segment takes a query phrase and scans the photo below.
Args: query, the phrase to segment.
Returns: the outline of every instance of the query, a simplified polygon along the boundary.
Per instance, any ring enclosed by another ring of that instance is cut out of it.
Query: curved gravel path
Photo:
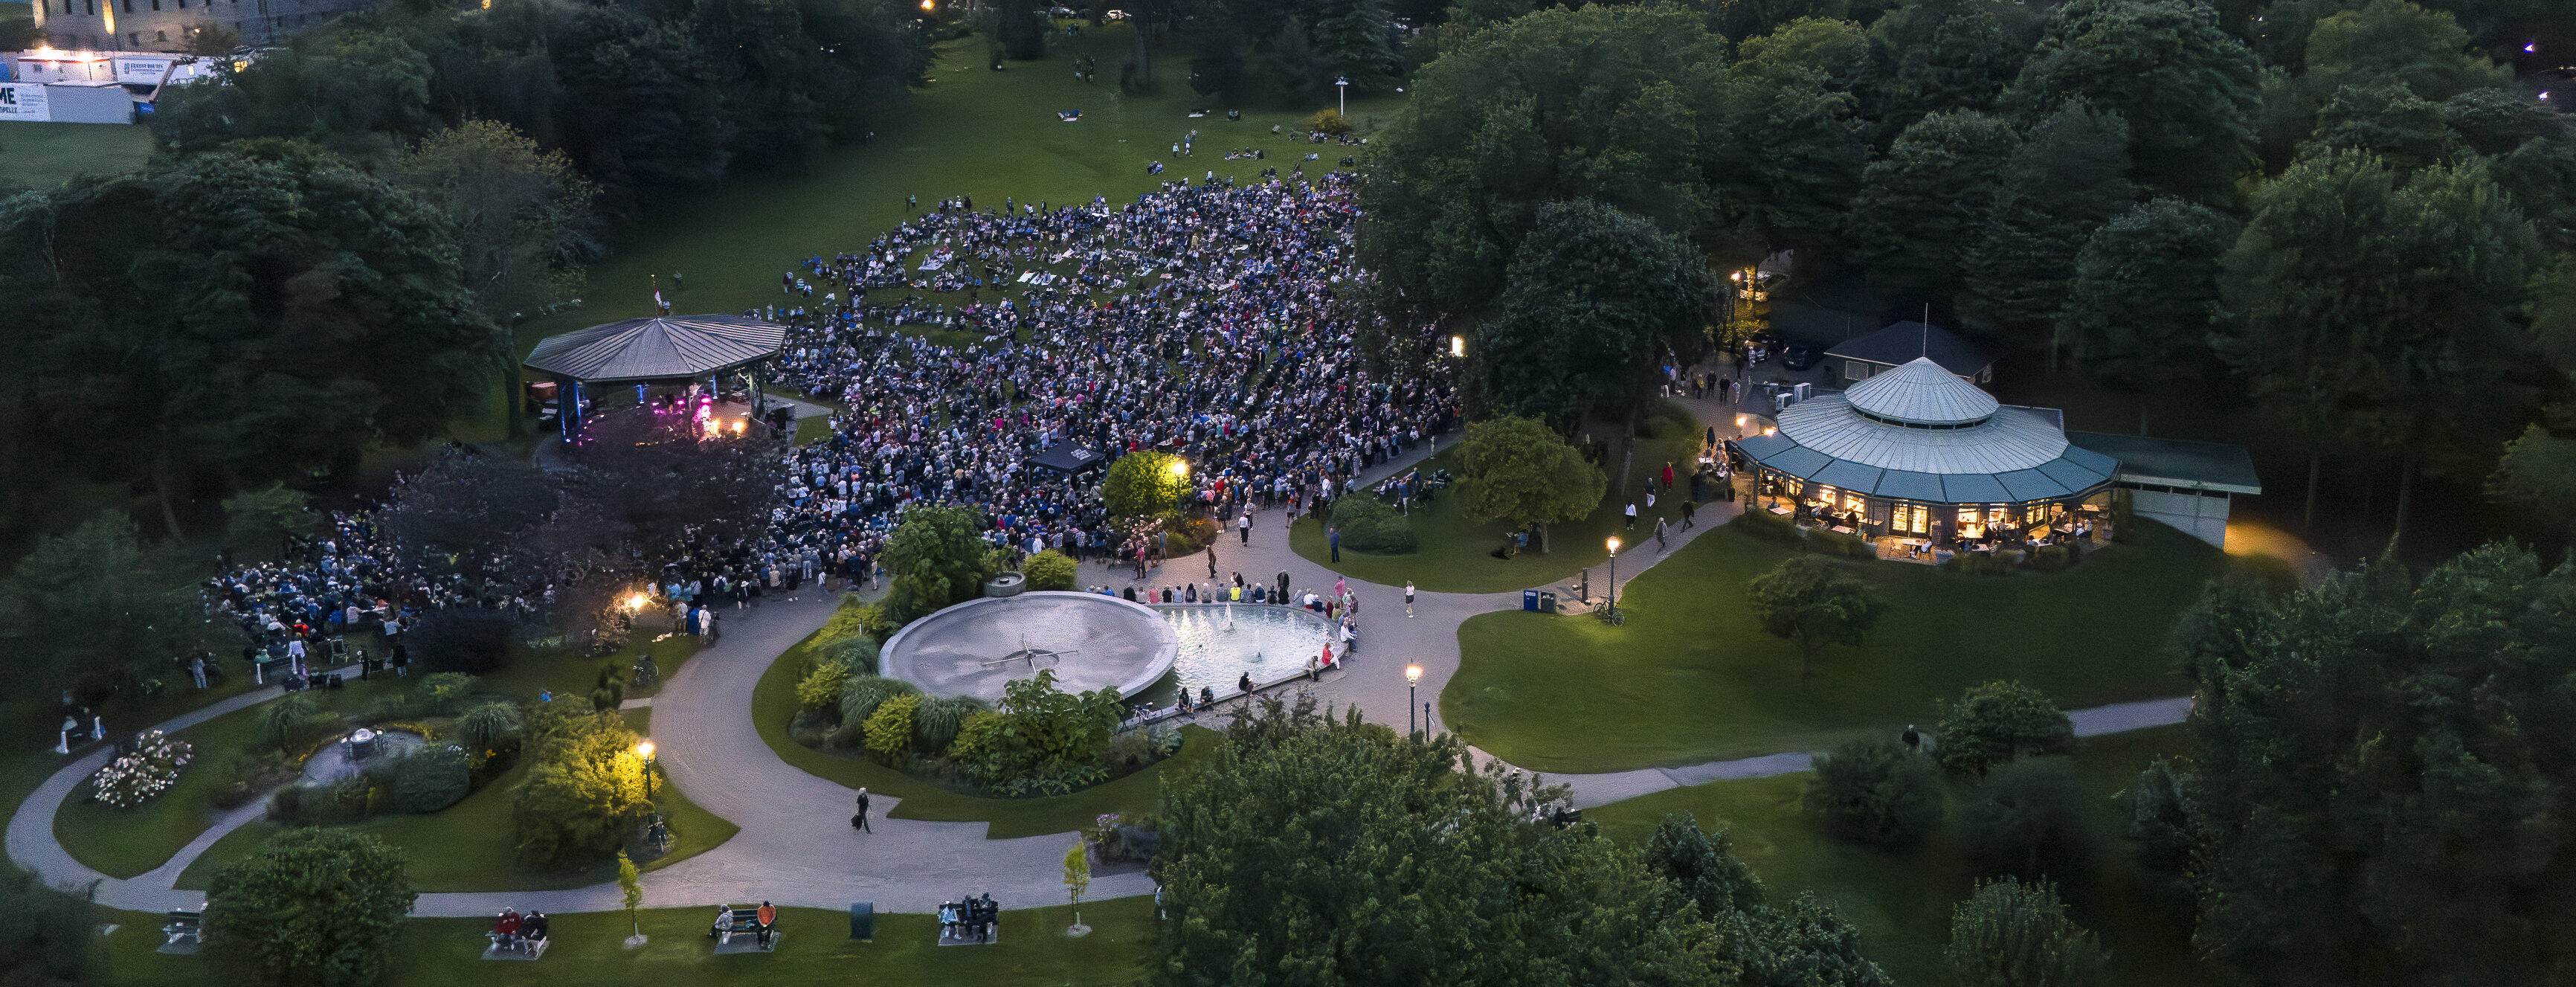
[[[777,656],[826,622],[836,596],[809,591],[799,600],[774,599],[759,608],[725,614],[724,637],[681,666],[652,703],[661,763],[695,803],[741,827],[731,841],[642,878],[648,907],[704,906],[765,900],[781,905],[837,909],[871,900],[879,911],[928,912],[964,893],[989,893],[1009,907],[1060,899],[1061,862],[1072,833],[1003,840],[986,839],[986,824],[885,818],[898,799],[873,795],[872,834],[850,828],[853,791],[782,762],[762,741],[748,713],[755,684]],[[1435,699],[1460,665],[1457,628],[1472,615],[1519,607],[1519,593],[1419,593],[1413,619],[1402,616],[1402,589],[1352,578],[1366,626],[1362,650],[1340,672],[1304,689],[1337,706],[1359,706],[1372,721],[1403,724],[1408,706]],[[219,815],[210,828],[161,867],[130,880],[112,879],[75,861],[53,837],[53,812],[108,756],[103,747],[71,759],[14,811],[6,833],[9,858],[57,886],[94,886],[100,904],[143,912],[197,907],[204,893],[174,889],[176,877],[217,839],[261,815],[265,801]],[[1731,761],[1603,774],[1547,776],[1572,787],[1575,805],[1586,808],[1684,785],[1807,771],[1812,754],[1790,752]],[[414,914],[433,916],[489,915],[509,907],[561,913],[620,909],[619,889],[610,883],[572,890],[422,894]],[[1288,571],[1295,586],[1329,587],[1339,576],[1289,550],[1280,512],[1256,514],[1253,544],[1219,543],[1220,566],[1252,575]],[[2077,733],[2085,736],[2181,722],[2190,700],[2175,698],[2074,711]],[[280,695],[273,687],[224,700],[160,725],[174,731]],[[1142,872],[1096,874],[1087,898],[1151,894],[1154,885]],[[1699,526],[1672,534],[1674,550],[1733,517],[1735,505],[1715,501],[1702,509]],[[1076,581],[1120,587],[1133,584],[1127,569],[1086,563]],[[1622,586],[1673,553],[1634,551],[1620,573]],[[1430,455],[1427,449],[1363,474],[1369,483]],[[1401,670],[1408,660],[1425,668],[1419,692],[1408,689]],[[1225,708],[1198,721],[1219,726]]]

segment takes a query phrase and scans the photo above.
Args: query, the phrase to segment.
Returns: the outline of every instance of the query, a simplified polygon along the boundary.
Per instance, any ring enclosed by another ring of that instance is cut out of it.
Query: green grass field
[[[1441,694],[1444,717],[1468,742],[1522,767],[1553,772],[1603,772],[1824,748],[1858,730],[1935,721],[1934,703],[1982,681],[2015,678],[2043,690],[2067,708],[2182,694],[2189,688],[2160,649],[2171,622],[2226,564],[2219,551],[2162,525],[2142,524],[2137,543],[2103,548],[2074,569],[2056,575],[1966,576],[1910,563],[1858,562],[1856,571],[1879,588],[1887,603],[1882,621],[1863,647],[1828,646],[1806,676],[1794,644],[1765,634],[1744,603],[1745,585],[1792,553],[1729,529],[1709,532],[1629,585],[1621,600],[1628,621],[1615,627],[1585,617],[1502,611],[1473,617],[1459,629],[1462,665]]]
[[[989,946],[938,948],[933,915],[879,915],[873,941],[851,941],[846,913],[821,909],[781,909],[779,945],[774,953],[715,956],[706,933],[712,908],[646,909],[638,916],[649,943],[632,951],[621,945],[631,928],[621,912],[554,915],[551,948],[539,962],[481,962],[491,919],[413,919],[395,947],[385,987],[586,987],[822,984],[1003,987],[1128,984],[1140,978],[1154,933],[1151,898],[1137,897],[1085,903],[1079,911],[1091,934],[1075,939],[1062,934],[1073,916],[1065,902],[1005,902],[998,942]],[[243,979],[211,957],[158,955],[160,915],[112,913],[118,929],[109,935],[90,982],[107,987],[168,987],[243,984]]]
[[[55,187],[83,174],[118,175],[141,170],[153,148],[150,128],[140,125],[33,122],[13,122],[0,126],[0,182],[41,189]],[[27,9],[20,4],[0,4],[0,9]]]
[[[1585,811],[1585,817],[1616,838],[1641,841],[1668,812],[1689,811],[1704,829],[1728,829],[1736,855],[1755,870],[1776,902],[1810,889],[1835,906],[1863,932],[1862,950],[1904,985],[1946,983],[1949,975],[1940,958],[1954,904],[1970,894],[1976,876],[1953,831],[1944,831],[1917,848],[1890,853],[1849,844],[1822,834],[1800,802],[1811,773],[1682,787]],[[2086,739],[2074,759],[2085,790],[2098,797],[2088,823],[2103,849],[2084,873],[2056,876],[2076,921],[2100,933],[2113,958],[2111,982],[2136,987],[2186,987],[2206,982],[2213,974],[2189,957],[2187,927],[2174,921],[2139,889],[2124,845],[2117,838],[2124,819],[2113,799],[2152,758],[2184,749],[2182,730],[2173,726]],[[1976,798],[1972,785],[1954,782],[1948,795],[1952,819]]]
[[[930,821],[988,821],[988,838],[1005,839],[1070,831],[1092,825],[1098,815],[1114,812],[1132,818],[1153,811],[1159,798],[1161,779],[1177,771],[1193,770],[1213,758],[1219,735],[1197,726],[1183,727],[1184,747],[1171,758],[1121,778],[1069,795],[1020,799],[980,797],[954,791],[864,758],[808,748],[789,737],[787,727],[797,710],[794,692],[797,672],[815,641],[812,637],[781,655],[756,686],[751,711],[762,739],[786,764],[842,785],[900,799],[891,816]]]
[[[1500,592],[1572,581],[1581,569],[1592,568],[1596,593],[1606,588],[1607,536],[1623,537],[1622,557],[1653,552],[1652,525],[1658,516],[1680,525],[1679,499],[1660,495],[1655,508],[1644,507],[1645,479],[1659,474],[1666,461],[1674,463],[1678,475],[1686,475],[1696,443],[1694,436],[1677,433],[1666,438],[1640,439],[1630,466],[1631,492],[1641,511],[1634,530],[1623,529],[1624,506],[1615,483],[1608,486],[1600,505],[1586,519],[1549,527],[1550,552],[1524,551],[1508,561],[1492,555],[1512,527],[1505,523],[1477,523],[1460,514],[1455,496],[1440,496],[1410,512],[1419,547],[1412,553],[1391,556],[1363,553],[1345,547],[1340,564],[1332,564],[1321,518],[1302,518],[1290,532],[1292,549],[1305,559],[1341,573],[1387,585],[1402,585],[1409,579],[1422,591],[1473,593]],[[1420,468],[1426,476],[1439,469],[1459,470],[1459,454],[1453,449],[1427,459]],[[1276,537],[1274,530],[1261,530],[1254,537]]]
[[[1082,84],[1071,75],[1074,54],[1088,50],[1103,66],[1117,66],[1132,42],[1129,27],[1112,25],[1074,39],[1051,38],[1049,58],[992,71],[983,66],[984,39],[966,38],[938,45],[931,78],[869,143],[832,150],[808,173],[745,176],[720,191],[661,207],[589,270],[583,308],[520,326],[516,338],[524,353],[545,336],[651,312],[651,278],[657,275],[678,312],[721,312],[792,301],[777,289],[779,275],[811,257],[855,249],[942,198],[968,195],[979,209],[999,208],[1006,197],[1058,205],[1087,203],[1099,194],[1118,204],[1182,176],[1199,183],[1209,171],[1249,182],[1274,165],[1284,177],[1297,165],[1318,176],[1354,149],[1306,145],[1301,133],[1270,134],[1273,124],[1288,130],[1327,102],[1294,110],[1243,110],[1243,120],[1227,121],[1221,100],[1189,91],[1186,54],[1171,44],[1156,63],[1165,80],[1161,96],[1122,94],[1114,83]],[[1350,113],[1365,128],[1390,116],[1403,97],[1353,100]],[[1227,150],[1257,146],[1267,151],[1265,160],[1222,160]],[[1169,147],[1196,129],[1195,155],[1176,158]],[[1144,166],[1155,159],[1167,164],[1164,176],[1147,175]],[[1057,110],[1081,110],[1077,123],[1058,122]],[[686,290],[668,293],[676,271]],[[1195,120],[1186,115],[1197,108],[1215,111]],[[919,197],[920,209],[906,207],[907,195]],[[1318,162],[1301,162],[1308,152],[1324,155]]]

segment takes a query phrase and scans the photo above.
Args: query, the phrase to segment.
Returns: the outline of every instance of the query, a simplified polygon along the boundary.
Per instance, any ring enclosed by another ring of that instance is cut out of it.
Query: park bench
[[[501,942],[501,936],[499,932],[485,931],[485,935],[489,944],[483,955],[485,959],[520,959],[533,961],[541,958],[551,942],[551,937],[532,938],[525,936],[518,937],[512,945],[505,949]]]
[[[165,944],[160,948],[164,952],[192,952],[202,941],[202,911],[172,910],[166,913],[167,920],[162,928],[165,935]]]
[[[752,907],[730,908],[711,927],[709,937],[716,939],[719,951],[746,951],[752,949],[774,952],[782,931],[773,926],[770,931],[768,944],[751,946],[741,950],[733,949],[733,940],[739,937],[755,942],[760,928],[757,909]]]

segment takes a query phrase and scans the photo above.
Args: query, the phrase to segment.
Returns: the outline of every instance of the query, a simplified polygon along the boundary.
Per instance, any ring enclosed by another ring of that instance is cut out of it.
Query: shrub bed
[[[1415,551],[1417,544],[1416,536],[1409,519],[1390,506],[1366,494],[1342,497],[1332,507],[1331,522],[1341,532],[1343,548],[1378,554],[1403,554]]]

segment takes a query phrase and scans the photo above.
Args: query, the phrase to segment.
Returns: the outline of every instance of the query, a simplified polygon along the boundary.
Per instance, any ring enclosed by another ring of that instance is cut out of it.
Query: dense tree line
[[[2576,124],[2513,83],[2496,57],[2568,13],[2523,0],[2279,0],[2268,5],[2171,0],[2075,0],[2050,7],[1976,0],[1794,0],[1566,7],[1523,0],[1462,0],[1412,47],[1425,56],[1406,107],[1373,148],[1360,250],[1375,279],[1360,291],[1385,326],[1436,322],[1470,340],[1469,363],[1555,348],[1620,350],[1625,336],[1559,320],[1557,341],[1523,339],[1523,328],[1607,298],[1562,282],[1568,247],[1525,264],[1523,246],[1550,203],[1581,198],[1643,219],[1720,267],[1795,248],[1802,276],[1854,269],[1893,311],[1922,306],[2002,351],[2038,355],[2128,390],[2207,380],[2243,394],[2316,452],[2384,457],[2402,475],[2398,527],[2418,470],[2473,477],[2496,469],[2495,491],[2539,506],[2576,500],[2576,414],[2566,410],[2576,355],[2564,341],[2576,231]],[[1582,389],[1583,364],[1563,361],[1517,374],[1550,378],[1539,392]],[[1619,400],[1490,409],[1564,416]],[[1718,342],[1729,329],[1713,310],[1697,319]],[[1379,351],[1391,367],[1417,366],[1424,355]]]
[[[1705,833],[1686,813],[1668,817],[1643,846],[1623,845],[1586,824],[1557,825],[1542,811],[1563,793],[1499,767],[1462,773],[1465,750],[1453,737],[1411,742],[1350,712],[1335,716],[1302,697],[1293,708],[1274,700],[1237,716],[1211,769],[1166,784],[1155,876],[1165,893],[1149,979],[1156,984],[1727,985],[1874,987],[1893,982],[1857,950],[1858,933],[1830,907],[1808,896],[1772,905],[1751,870],[1732,856],[1725,832]]]
[[[2389,558],[2292,595],[2276,598],[2248,579],[2217,585],[2177,632],[2176,644],[2198,689],[2188,728],[2194,744],[2188,762],[2153,767],[2132,791],[2142,862],[2165,873],[2198,913],[2196,947],[2265,983],[2292,985],[2551,983],[2564,981],[2567,903],[2576,886],[2566,855],[2576,788],[2576,692],[2576,567],[2549,568],[2523,547],[2493,544],[2416,576]]]
[[[598,4],[543,0],[499,0],[486,9],[458,15],[441,5],[399,2],[340,19],[231,75],[226,85],[184,88],[165,99],[152,120],[156,139],[182,153],[211,149],[248,136],[307,138],[367,162],[384,162],[442,129],[478,119],[503,123],[567,157],[581,178],[598,186],[610,216],[629,216],[647,195],[707,187],[741,168],[796,167],[830,144],[862,141],[927,70],[928,40],[905,5],[889,0],[753,0],[721,3],[662,0]]]

